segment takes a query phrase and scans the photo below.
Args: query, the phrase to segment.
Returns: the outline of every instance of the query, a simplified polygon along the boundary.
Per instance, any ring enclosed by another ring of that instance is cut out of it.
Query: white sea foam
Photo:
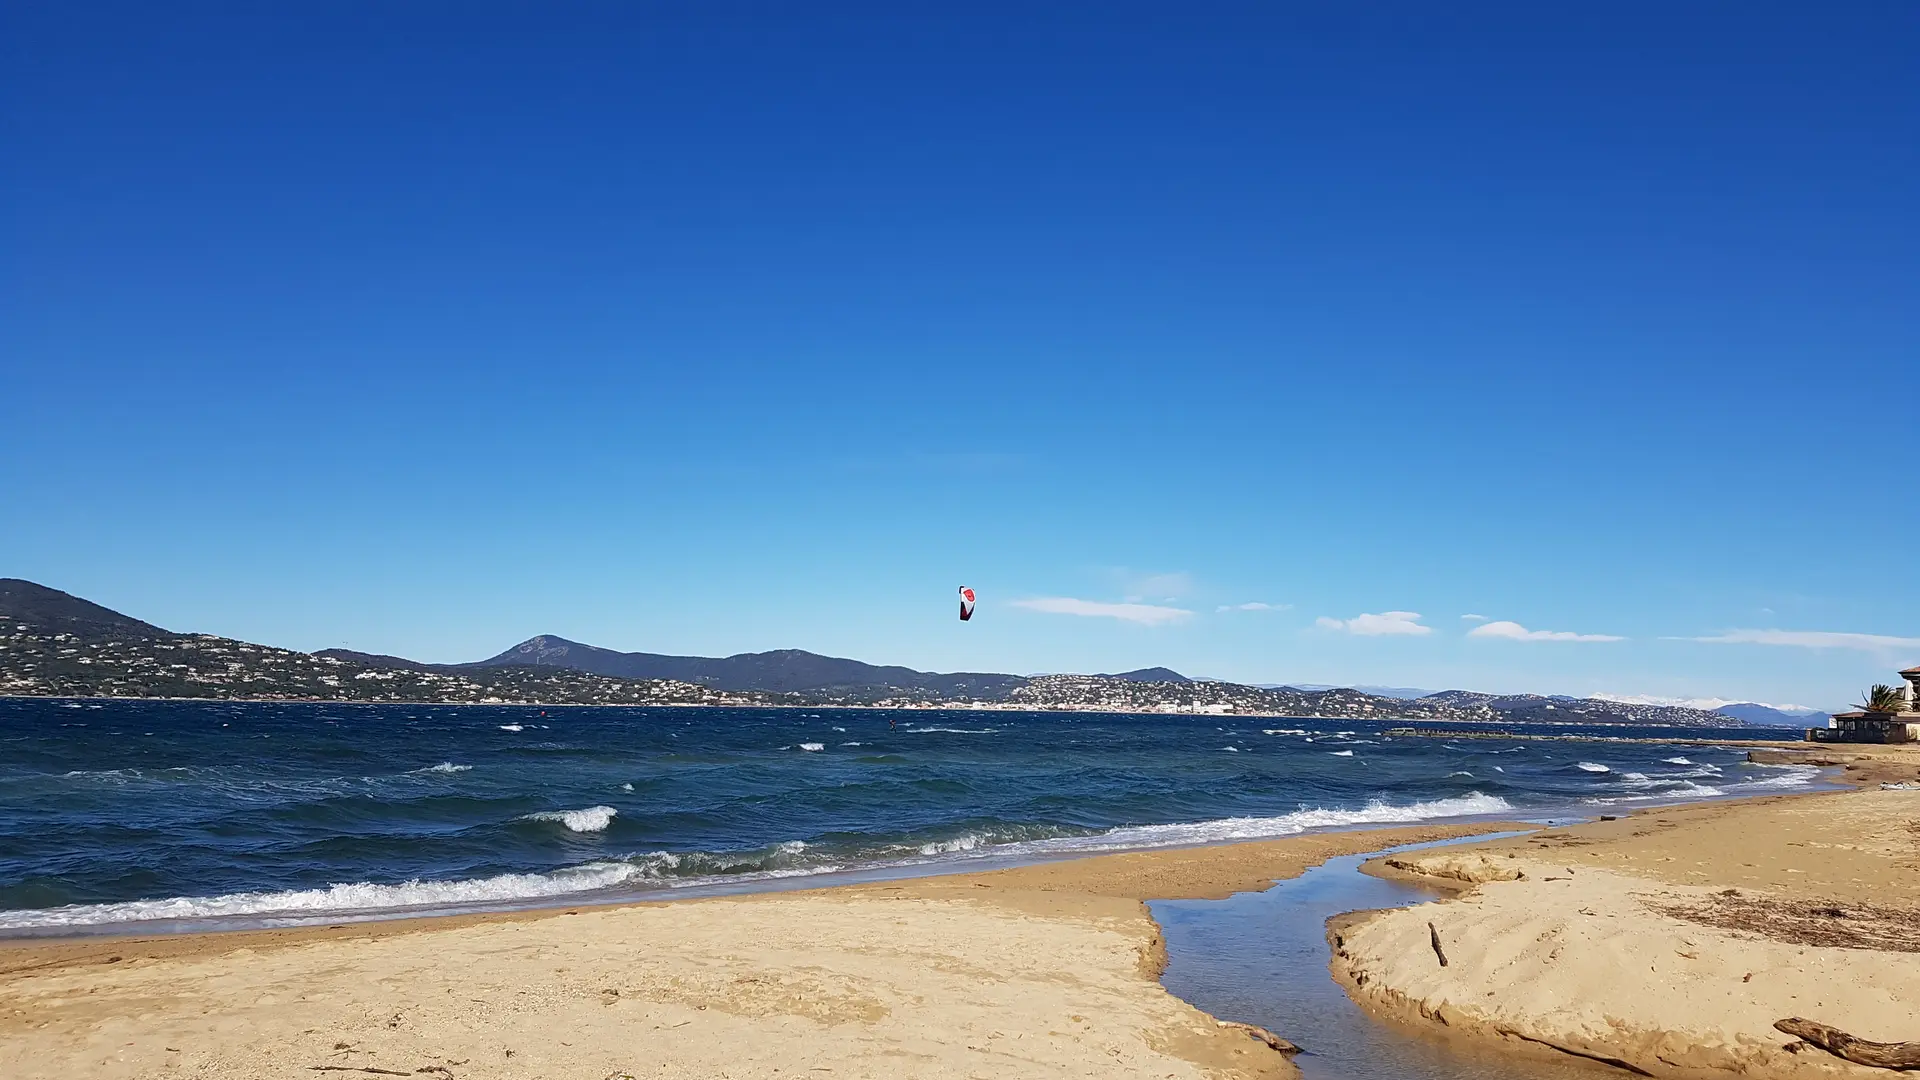
[[[1303,729],[1263,729],[1263,733],[1270,736],[1291,735],[1305,735],[1307,732]]]
[[[1582,761],[1577,763],[1576,767],[1583,771],[1594,773],[1608,773],[1612,771],[1609,766],[1592,762]]]
[[[818,752],[823,751],[825,747],[823,743],[815,742],[806,742],[798,744],[799,750],[810,752]]]
[[[1342,750],[1338,751],[1330,752],[1330,756],[1350,757],[1354,756],[1354,751],[1350,750]]]
[[[858,747],[863,745],[863,743],[856,741],[850,741],[839,744],[844,747]]]
[[[0,911],[0,929],[30,929],[180,919],[244,916],[318,917],[350,913],[521,901],[610,887],[644,876],[644,867],[624,862],[596,862],[542,874],[507,874],[487,878],[433,882],[413,881],[397,884],[349,883],[317,889],[276,892],[247,892],[208,897],[188,897],[103,904],[72,905],[51,909]]]
[[[1218,749],[1227,752],[1239,753],[1240,752],[1239,748],[1232,746],[1225,746]]]
[[[968,734],[982,734],[993,733],[998,729],[961,729],[946,727],[918,727],[909,729],[915,733],[945,733]]]
[[[438,764],[413,771],[417,773],[427,773],[450,774],[470,771],[474,766],[447,762],[443,762]]]
[[[1458,770],[1448,774],[1449,778],[1454,777],[1465,777],[1472,778],[1473,774],[1471,772],[1463,770]]]
[[[1690,766],[1694,764],[1691,760],[1683,756],[1677,756],[1663,759],[1664,763]]]
[[[836,732],[845,733],[846,729],[843,727],[837,726],[833,726],[832,729]]]
[[[1809,766],[1789,765],[1787,766],[1754,766],[1762,768],[1774,768],[1785,770],[1779,775],[1768,776],[1762,779],[1738,782],[1735,786],[1736,791],[1785,789],[1809,785],[1819,778],[1820,772],[1819,767]]]
[[[498,725],[500,730],[511,732],[519,732],[525,729],[522,724],[510,724]]]
[[[634,785],[630,782],[626,782],[621,785],[621,790],[628,792],[634,791]]]
[[[1394,824],[1438,818],[1490,815],[1512,811],[1512,805],[1502,798],[1472,791],[1468,795],[1396,806],[1376,799],[1363,808],[1351,810],[1312,808],[1266,818],[1241,817],[1202,822],[1123,827],[1092,837],[1039,841],[1027,846],[1043,849],[1117,849],[1198,844],[1291,835],[1313,829],[1375,824]]]
[[[524,815],[524,820],[561,823],[569,830],[576,832],[597,832],[606,830],[617,814],[616,808],[602,805],[580,809],[540,812]]]

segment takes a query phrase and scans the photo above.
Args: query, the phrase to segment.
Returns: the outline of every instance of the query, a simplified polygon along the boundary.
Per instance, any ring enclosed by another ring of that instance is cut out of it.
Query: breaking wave
[[[487,878],[436,882],[412,881],[396,884],[336,884],[325,888],[279,892],[247,892],[207,897],[64,906],[59,908],[0,912],[0,929],[32,929],[180,919],[202,919],[241,916],[321,917],[354,913],[392,912],[460,905],[524,901],[610,887],[629,882],[644,873],[641,867],[622,862],[597,862],[539,874],[505,874]]]
[[[928,863],[946,857],[1022,856],[1143,849],[1283,837],[1312,830],[1500,814],[1514,809],[1505,799],[1476,792],[1462,796],[1396,806],[1378,799],[1359,809],[1310,808],[1271,817],[1247,817],[1091,831],[1063,825],[1011,824],[968,830],[958,835],[837,850],[796,840],[751,850],[727,852],[653,852],[583,864],[545,873],[518,873],[466,880],[334,884],[325,888],[0,911],[0,930],[26,930],[174,920],[244,919],[269,925],[469,907],[496,907],[592,893],[609,899],[640,890],[810,876],[848,870]],[[617,811],[607,806],[526,815],[529,820],[558,822],[578,831],[604,830]]]
[[[1613,770],[1607,765],[1593,762],[1581,761],[1576,764],[1576,768],[1586,772],[1597,773],[1609,773]]]
[[[605,831],[618,813],[614,807],[601,805],[582,809],[538,812],[524,815],[523,820],[560,823],[571,831],[584,833]]]

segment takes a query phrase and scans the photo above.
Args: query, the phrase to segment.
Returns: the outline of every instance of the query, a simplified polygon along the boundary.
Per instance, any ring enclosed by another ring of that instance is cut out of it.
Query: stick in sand
[[[1444,968],[1448,966],[1448,959],[1444,951],[1436,929],[1433,923],[1429,922],[1430,939],[1432,948],[1438,959],[1440,966]]]
[[[1846,1060],[1868,1066],[1898,1070],[1920,1068],[1920,1042],[1883,1043],[1860,1039],[1829,1025],[1796,1017],[1778,1020],[1774,1025],[1777,1030],[1797,1037]]]

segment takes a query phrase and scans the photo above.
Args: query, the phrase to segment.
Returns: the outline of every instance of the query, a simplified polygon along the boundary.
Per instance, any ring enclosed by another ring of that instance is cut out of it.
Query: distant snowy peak
[[[1831,713],[1825,710],[1804,709],[1797,706],[1776,707],[1755,703],[1730,703],[1713,710],[1721,714],[1734,717],[1750,724],[1761,725],[1799,727],[1821,724]]]
[[[1769,726],[1804,726],[1810,721],[1823,720],[1832,713],[1828,710],[1792,704],[1774,704],[1716,698],[1680,698],[1645,695],[1625,695],[1595,694],[1595,699],[1637,705],[1671,706],[1703,710],[1733,717],[1750,724]]]

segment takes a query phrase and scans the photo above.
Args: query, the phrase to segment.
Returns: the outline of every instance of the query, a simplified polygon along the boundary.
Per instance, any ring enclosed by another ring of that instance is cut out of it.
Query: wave
[[[1312,829],[1326,829],[1357,825],[1394,824],[1442,818],[1493,815],[1515,809],[1507,800],[1475,791],[1466,795],[1395,806],[1377,798],[1362,808],[1349,810],[1310,808],[1272,817],[1239,817],[1202,822],[1120,827],[1085,839],[1044,842],[1050,848],[1096,850],[1173,846],[1290,836]]]
[[[612,807],[601,805],[581,809],[538,812],[524,815],[523,820],[560,823],[571,831],[584,833],[605,831],[619,811]]]
[[[1199,822],[1122,827],[1096,832],[1065,825],[1005,824],[942,838],[886,843],[841,852],[796,840],[745,851],[648,852],[616,860],[602,860],[542,873],[512,873],[477,879],[336,884],[323,888],[68,906],[48,909],[0,911],[0,931],[144,922],[249,917],[272,925],[459,907],[495,907],[592,892],[612,896],[615,889],[684,888],[719,883],[799,877],[951,859],[1142,849],[1281,837],[1318,829],[1404,823],[1441,818],[1493,815],[1514,809],[1505,799],[1474,792],[1467,795],[1395,806],[1377,799],[1358,809],[1307,808],[1274,817],[1240,817]],[[528,819],[605,828],[616,812],[610,806],[528,815]]]
[[[1220,751],[1238,753],[1240,752],[1239,748],[1232,746],[1224,746],[1218,749],[1222,750]]]
[[[1612,771],[1610,767],[1602,764],[1584,761],[1576,763],[1576,768],[1586,772],[1597,773],[1609,773]]]
[[[508,724],[498,725],[499,730],[511,732],[519,732],[524,730],[524,726],[515,722],[514,724]]]
[[[108,924],[171,919],[197,919],[238,916],[320,916],[532,900],[622,885],[643,875],[645,868],[626,862],[594,862],[546,873],[511,873],[486,878],[431,882],[415,880],[397,884],[348,883],[313,889],[278,892],[247,892],[208,897],[189,897],[101,904],[71,905],[52,909],[0,911],[0,929],[27,929]]]
[[[1330,756],[1350,757],[1354,756],[1354,751],[1350,750],[1342,750],[1338,751],[1330,752]]]
[[[1780,775],[1772,776],[1757,780],[1741,781],[1734,785],[1737,791],[1755,790],[1773,790],[1801,787],[1814,783],[1820,776],[1820,767],[1796,765],[1776,766],[1766,766],[1756,765],[1755,768],[1773,768],[1787,770]]]
[[[1291,735],[1307,735],[1306,729],[1263,729],[1263,733],[1270,736]]]
[[[1664,763],[1689,766],[1696,764],[1684,756],[1677,756],[1663,759]]]
[[[998,729],[961,729],[946,727],[914,727],[916,728],[904,729],[916,733],[945,733],[968,734],[983,734],[994,733]]]
[[[805,742],[797,745],[800,750],[808,752],[819,752],[824,750],[824,744],[819,742]]]
[[[471,771],[474,766],[447,762],[443,762],[439,764],[411,771],[415,774],[450,774]]]

